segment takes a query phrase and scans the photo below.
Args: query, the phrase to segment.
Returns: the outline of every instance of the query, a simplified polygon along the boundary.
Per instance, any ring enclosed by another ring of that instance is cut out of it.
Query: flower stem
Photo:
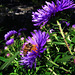
[[[73,55],[73,53],[71,51],[65,38],[65,36],[63,32],[63,28],[62,30],[61,25],[57,20],[57,23],[59,27],[60,32],[63,38],[68,49],[71,55]]]
[[[10,51],[8,47],[7,51],[12,55],[13,55],[11,51]]]
[[[61,67],[57,64],[51,60],[49,60],[49,58],[45,56],[49,62],[63,70],[67,72],[70,72],[71,74],[71,71],[66,69],[63,67]]]
[[[51,68],[47,68],[55,75],[57,75]]]
[[[14,49],[13,45],[11,45],[12,48],[15,53],[15,47]]]

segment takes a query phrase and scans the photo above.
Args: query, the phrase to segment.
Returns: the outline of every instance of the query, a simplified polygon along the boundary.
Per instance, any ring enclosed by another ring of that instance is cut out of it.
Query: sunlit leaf
[[[38,72],[40,68],[41,67],[36,67],[36,72]]]
[[[72,42],[68,39],[65,40],[70,44]]]

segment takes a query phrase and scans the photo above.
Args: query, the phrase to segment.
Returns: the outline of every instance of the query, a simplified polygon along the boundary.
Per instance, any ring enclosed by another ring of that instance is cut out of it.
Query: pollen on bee
[[[33,47],[31,49],[31,53],[32,51],[32,50],[36,52],[37,53],[36,49],[37,50],[36,46],[38,45],[32,45]]]

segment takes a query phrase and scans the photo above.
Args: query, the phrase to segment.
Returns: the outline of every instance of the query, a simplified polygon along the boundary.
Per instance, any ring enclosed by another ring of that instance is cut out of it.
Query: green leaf
[[[5,30],[4,27],[1,27],[0,30],[0,34],[2,30],[3,32]]]
[[[72,56],[70,55],[68,56],[67,54],[66,56],[62,58],[57,60],[57,62],[65,62],[69,61]]]
[[[71,50],[74,44],[70,44],[70,47],[69,47]]]
[[[5,58],[0,56],[0,60],[6,62],[10,59]]]
[[[70,44],[71,44],[71,41],[68,39],[65,40]]]
[[[57,24],[51,23],[52,25],[57,26]]]
[[[40,68],[41,67],[36,67],[36,72],[38,72]]]
[[[75,31],[70,30],[70,34],[71,34],[75,35]]]
[[[75,43],[75,37],[73,37],[72,40],[73,43]]]
[[[1,40],[0,43],[1,43],[5,40]]]
[[[2,70],[11,64],[11,63],[19,53],[19,51],[14,54],[16,55],[14,55],[6,62],[2,65],[0,69]]]
[[[50,72],[45,72],[45,75],[50,75]]]
[[[52,42],[52,43],[60,45],[65,45],[65,43],[63,42]]]
[[[61,19],[58,20],[67,20],[65,19],[59,18]]]
[[[0,7],[3,7],[3,5],[0,5]]]
[[[10,73],[10,75],[18,75],[20,74],[14,73]]]
[[[1,71],[0,74],[1,75],[3,75]]]
[[[58,60],[61,55],[59,55],[55,58],[54,62],[56,62]]]

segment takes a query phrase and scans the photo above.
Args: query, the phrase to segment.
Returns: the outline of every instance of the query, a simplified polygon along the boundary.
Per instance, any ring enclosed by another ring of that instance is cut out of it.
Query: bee
[[[30,52],[32,47],[33,47],[31,43],[27,43],[29,44],[26,44],[23,50],[23,54],[26,55],[29,50]]]

